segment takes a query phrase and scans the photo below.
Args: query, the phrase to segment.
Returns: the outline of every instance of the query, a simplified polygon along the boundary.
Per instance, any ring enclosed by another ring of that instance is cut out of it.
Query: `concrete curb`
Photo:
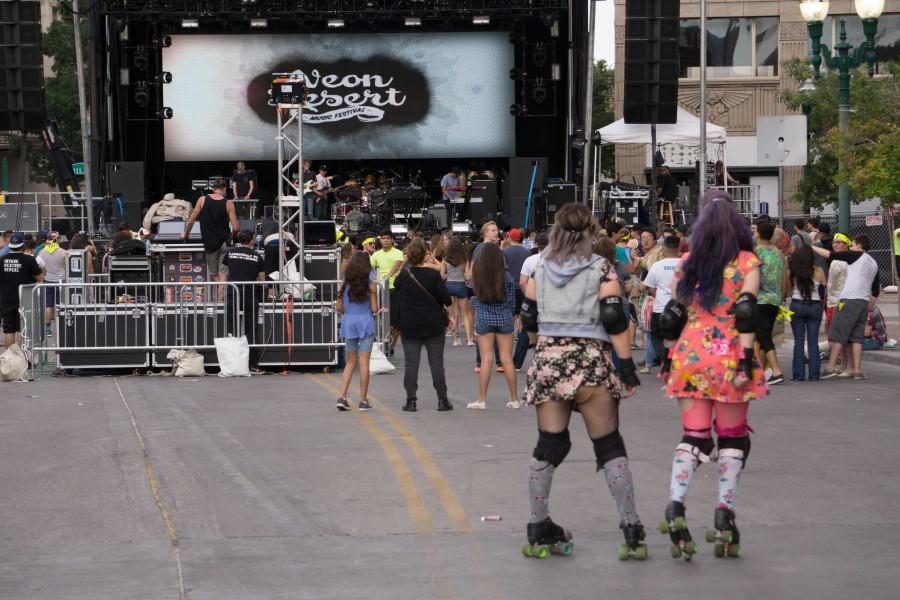
[[[900,349],[896,349],[894,350],[869,351],[863,352],[862,359],[863,364],[870,362],[895,366],[900,366]]]

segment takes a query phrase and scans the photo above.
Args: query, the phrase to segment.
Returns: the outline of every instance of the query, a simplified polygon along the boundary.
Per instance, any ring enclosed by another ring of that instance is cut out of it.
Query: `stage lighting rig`
[[[135,48],[133,58],[133,67],[139,71],[146,71],[149,63],[148,53],[146,47],[142,45],[140,45]]]
[[[301,71],[296,71],[292,73],[274,73],[272,85],[269,91],[270,98],[278,105],[298,105],[307,99],[307,91],[305,82],[303,80],[303,75]]]
[[[168,107],[163,107],[157,112],[157,116],[163,119],[173,119],[173,112],[172,108]]]
[[[173,79],[172,73],[167,71],[163,71],[157,78],[157,83],[168,84],[172,83]]]
[[[145,108],[149,105],[150,97],[150,86],[144,81],[140,81],[135,84],[134,99],[135,104],[140,108]]]

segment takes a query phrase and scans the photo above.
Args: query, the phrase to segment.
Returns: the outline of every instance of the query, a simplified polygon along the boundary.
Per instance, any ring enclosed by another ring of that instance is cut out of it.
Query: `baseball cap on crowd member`
[[[521,229],[516,228],[512,228],[508,233],[508,237],[513,241],[517,242],[521,242],[522,238],[522,233]]]
[[[11,237],[8,245],[11,250],[16,250],[22,248],[25,242],[25,235],[21,232],[15,232]]]

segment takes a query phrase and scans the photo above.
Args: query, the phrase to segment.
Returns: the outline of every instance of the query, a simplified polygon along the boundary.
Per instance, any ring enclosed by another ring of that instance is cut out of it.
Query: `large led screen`
[[[473,32],[469,33],[382,33],[282,35],[176,35],[163,51],[163,69],[172,73],[173,83],[163,86],[164,105],[173,108],[173,119],[165,121],[165,149],[167,161],[275,160],[276,114],[268,95],[273,73],[302,71],[307,79],[310,96],[304,113],[303,154],[314,159],[373,159],[513,156],[516,130],[508,107],[514,102],[514,86],[508,75],[513,66],[513,51],[505,32]]]

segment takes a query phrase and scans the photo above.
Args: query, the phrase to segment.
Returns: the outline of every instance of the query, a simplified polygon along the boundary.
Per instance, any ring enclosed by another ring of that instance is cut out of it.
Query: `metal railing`
[[[245,335],[261,366],[332,366],[338,364],[338,348],[344,345],[338,336],[339,316],[334,309],[342,281],[298,282],[133,282],[43,283],[20,288],[20,310],[23,326],[23,348],[33,356],[33,369],[52,364],[64,370],[163,367],[171,366],[166,354],[173,349],[194,350],[202,354],[208,366],[216,366],[215,338]],[[376,331],[380,342],[387,336],[389,317],[385,312],[376,316]],[[389,301],[386,285],[378,286],[378,306],[387,306]],[[47,311],[50,315],[50,328],[44,318]]]
[[[54,192],[4,192],[5,203],[0,205],[0,209],[13,210],[25,210],[19,226],[9,225],[3,228],[16,229],[27,232],[34,232],[51,229],[54,220],[69,220],[71,231],[88,231],[88,223],[84,192],[77,191],[72,193]],[[97,207],[103,201],[103,197],[94,197],[94,202]],[[36,207],[36,213],[29,214],[26,207]],[[19,205],[22,209],[13,209]]]
[[[769,208],[768,203],[762,201],[760,197],[760,185],[728,185],[727,192],[733,197],[739,212],[743,215],[753,217],[763,214],[769,214]],[[726,191],[726,186],[713,186],[708,189]]]

